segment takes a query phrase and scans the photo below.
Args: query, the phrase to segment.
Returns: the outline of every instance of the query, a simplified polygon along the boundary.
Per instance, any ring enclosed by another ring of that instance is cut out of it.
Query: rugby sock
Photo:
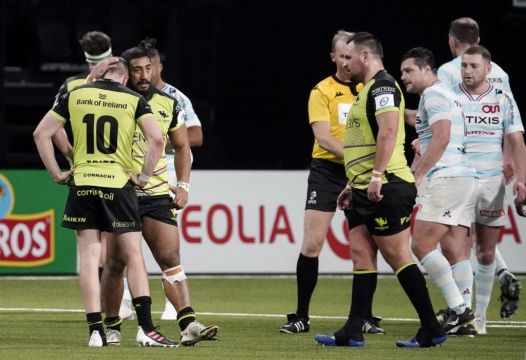
[[[152,322],[151,315],[151,297],[147,296],[143,296],[141,297],[133,298],[132,300],[137,316],[139,326],[141,326],[145,333],[155,330],[155,328]]]
[[[473,279],[473,271],[470,260],[465,260],[457,263],[451,266],[452,274],[456,284],[463,297],[466,307],[471,308],[472,306]]]
[[[350,339],[357,341],[363,341],[362,327],[364,319],[370,311],[373,298],[377,283],[377,270],[355,270],[353,273],[353,278],[350,313],[344,326],[334,333],[336,343],[339,345],[347,345]]]
[[[476,315],[485,317],[489,304],[495,276],[495,269],[496,265],[494,261],[491,265],[483,265],[478,262],[477,271],[475,276],[476,292]]]
[[[363,323],[363,319],[367,317],[372,305],[373,298],[377,283],[377,276],[378,274],[376,270],[355,270],[353,273],[352,298],[349,318],[361,319],[362,324]]]
[[[444,297],[449,308],[453,310],[457,314],[462,314],[466,307],[464,300],[453,278],[451,267],[447,260],[439,251],[435,249],[429,253],[423,258],[421,259],[421,263]]]
[[[186,307],[177,313],[177,320],[179,324],[181,331],[182,331],[192,322],[196,320],[194,310],[190,307]]]
[[[318,268],[319,264],[318,257],[307,257],[300,253],[297,263],[296,273],[297,281],[297,307],[296,314],[301,317],[308,317],[310,301],[317,282],[318,274]]]
[[[418,314],[422,328],[430,330],[437,330],[440,326],[436,318],[429,294],[425,279],[418,267],[415,263],[408,263],[395,272],[401,285]]]
[[[106,317],[104,320],[104,324],[107,329],[121,331],[122,319],[118,316],[114,317]]]
[[[102,337],[105,333],[104,331],[102,317],[101,312],[95,312],[93,313],[87,313],[86,316],[89,328],[89,330],[90,336],[93,331],[99,331],[99,333]]]

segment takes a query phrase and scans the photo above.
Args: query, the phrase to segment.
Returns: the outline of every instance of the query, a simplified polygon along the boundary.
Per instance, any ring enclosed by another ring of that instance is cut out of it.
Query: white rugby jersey
[[[184,112],[184,118],[185,124],[187,128],[195,126],[202,126],[200,121],[197,115],[194,110],[191,102],[189,98],[183,93],[170,84],[166,84],[161,90],[165,93],[175,97],[175,98],[181,106]]]
[[[467,130],[467,153],[469,161],[476,169],[478,178],[502,175],[503,171],[502,164],[502,146],[504,135],[524,130],[520,114],[514,98],[507,92],[490,85],[486,91],[478,96],[469,94],[463,83],[454,85],[450,88],[461,105]]]
[[[438,77],[445,85],[450,86],[462,82],[461,73],[461,56],[459,56],[454,59],[440,66],[437,72]],[[498,89],[511,93],[511,91],[508,74],[498,65],[492,61],[491,64],[492,68],[487,77],[487,81]]]
[[[449,120],[451,123],[451,128],[450,141],[440,159],[429,171],[426,175],[428,177],[475,177],[477,173],[474,167],[470,164],[466,154],[466,129],[462,113],[462,109],[459,103],[454,101],[454,97],[443,82],[438,81],[424,90],[421,95],[416,117],[416,130],[419,138],[422,155],[424,154],[432,138],[431,125],[437,121],[442,120]]]

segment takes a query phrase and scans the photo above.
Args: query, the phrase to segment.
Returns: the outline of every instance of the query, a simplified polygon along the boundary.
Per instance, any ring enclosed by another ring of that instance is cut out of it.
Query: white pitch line
[[[15,307],[11,308],[0,308],[0,312],[11,312],[48,313],[83,313],[84,309],[73,309],[51,308],[18,308]],[[221,312],[197,312],[198,315],[207,316],[243,317],[283,318],[283,314],[248,313]],[[497,328],[526,328],[526,321],[504,321],[487,321],[487,326]],[[330,316],[312,315],[309,317],[315,319],[338,320],[344,320],[348,317],[342,316]],[[384,318],[383,321],[392,322],[417,322],[420,320],[413,318]],[[151,311],[155,314],[160,314],[162,311]]]

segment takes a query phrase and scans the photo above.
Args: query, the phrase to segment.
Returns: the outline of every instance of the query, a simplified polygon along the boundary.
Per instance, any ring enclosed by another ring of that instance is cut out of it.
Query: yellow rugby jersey
[[[356,98],[350,91],[349,84],[338,79],[333,75],[326,78],[320,82],[311,90],[308,103],[309,124],[319,121],[327,121],[330,125],[330,135],[342,142],[344,137],[346,119],[349,111]],[[339,159],[319,145],[315,138],[312,153],[312,158],[326,159],[335,162],[343,164],[343,159]]]
[[[83,186],[95,186],[113,188],[122,188],[129,179],[128,170],[132,170],[132,143],[137,123],[146,117],[152,115],[149,105],[143,97],[114,81],[102,79],[90,84],[77,87],[70,92],[59,97],[50,112],[54,117],[71,123],[74,143],[74,180],[76,185]]]
[[[364,189],[368,187],[374,166],[376,151],[376,140],[378,132],[378,125],[376,116],[389,111],[398,111],[399,117],[399,124],[396,142],[391,158],[385,170],[386,176],[381,177],[383,183],[395,181],[399,178],[408,182],[414,182],[414,178],[405,158],[404,149],[405,136],[404,119],[405,100],[399,86],[393,77],[384,70],[381,70],[364,86],[351,110],[347,119],[344,143],[344,154],[345,168],[347,176],[355,188]]]
[[[78,75],[67,78],[61,86],[56,96],[56,98],[60,97],[74,89],[75,87],[83,85],[88,75],[88,73],[83,73]]]
[[[168,139],[169,133],[178,129],[184,124],[183,113],[177,100],[152,86],[151,86],[146,98],[156,119],[158,120],[165,143]],[[155,168],[150,182],[144,188],[137,190],[137,196],[150,196],[169,195],[169,190],[166,155],[163,147],[163,152],[160,159]],[[148,148],[148,144],[140,128],[138,126],[135,132],[132,150],[133,160],[133,168],[134,172],[139,173],[143,167],[144,157]]]

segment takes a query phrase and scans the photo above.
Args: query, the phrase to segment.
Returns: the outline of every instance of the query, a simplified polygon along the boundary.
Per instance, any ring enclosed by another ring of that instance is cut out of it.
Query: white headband
[[[84,52],[85,57],[87,62],[90,63],[95,63],[100,61],[104,59],[105,58],[112,56],[112,50],[111,45],[108,50],[105,52],[101,54],[97,55],[92,55],[86,52]]]

